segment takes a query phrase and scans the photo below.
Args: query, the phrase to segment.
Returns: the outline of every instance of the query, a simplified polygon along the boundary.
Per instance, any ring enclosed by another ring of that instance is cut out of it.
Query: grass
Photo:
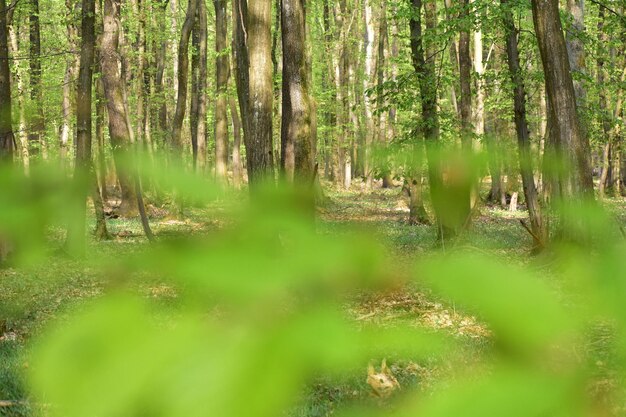
[[[29,416],[37,414],[28,404],[28,393],[21,375],[28,366],[28,343],[50,320],[61,318],[84,305],[85,301],[103,295],[114,281],[116,271],[102,265],[103,261],[143,250],[146,244],[138,220],[110,219],[108,224],[113,240],[100,242],[90,241],[86,261],[77,262],[52,254],[45,263],[26,269],[0,269],[0,330],[0,401],[15,401],[14,405],[0,408],[0,415],[15,416]],[[479,367],[491,348],[490,332],[473,317],[462,313],[414,285],[404,285],[383,293],[369,294],[355,294],[347,310],[356,323],[369,322],[390,326],[399,320],[449,332],[456,337],[464,348],[462,356],[446,362],[414,363],[406,358],[390,356],[388,360],[401,385],[428,391],[446,376],[453,375],[456,361]],[[350,191],[328,189],[329,203],[318,211],[318,233],[336,235],[359,227],[377,238],[388,250],[398,268],[394,273],[407,274],[415,261],[441,250],[436,243],[436,230],[431,226],[410,226],[407,222],[406,198],[398,188],[366,192],[357,185]],[[529,256],[532,240],[519,224],[524,211],[512,212],[484,207],[473,223],[472,230],[456,248],[483,251],[509,262],[526,265],[533,262]],[[371,389],[366,385],[364,369],[357,369],[339,380],[321,376],[302,393],[302,399],[288,414],[294,417],[330,416],[339,404],[370,404],[385,407],[382,403],[371,396]],[[182,219],[169,218],[161,211],[151,220],[155,233],[162,238],[210,233],[220,229],[230,220],[218,204],[207,209],[189,208]],[[141,295],[157,300],[166,310],[177,308],[175,291],[149,276],[140,276],[132,286]],[[621,224],[626,223],[626,203],[621,199],[607,203]],[[61,247],[63,230],[51,230],[51,247]],[[598,362],[604,364],[609,360],[603,357],[602,349],[597,349]],[[93,218],[88,227],[93,229]]]

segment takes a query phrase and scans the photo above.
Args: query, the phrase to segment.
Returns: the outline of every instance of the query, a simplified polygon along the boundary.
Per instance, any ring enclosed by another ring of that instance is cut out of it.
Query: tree
[[[281,166],[286,179],[290,181],[298,180],[310,184],[313,178],[314,160],[314,148],[312,134],[312,117],[309,81],[309,74],[310,68],[306,59],[306,33],[305,0],[281,0],[281,6],[282,10],[281,21],[283,56],[282,99],[282,120],[281,131],[282,151]]]
[[[196,15],[196,23],[193,30],[193,37],[194,53],[192,63],[192,83],[191,116],[190,120],[193,162],[194,166],[200,173],[204,172],[206,164],[207,152],[206,144],[207,140],[206,116],[207,110],[207,100],[206,96],[207,86],[207,34],[208,28],[206,4],[206,0],[198,0]]]
[[[533,236],[540,247],[546,244],[547,232],[542,216],[538,193],[533,174],[530,137],[526,114],[526,92],[521,73],[518,45],[519,30],[515,26],[508,0],[501,0],[502,12],[502,20],[505,31],[507,56],[509,71],[513,87],[514,107],[514,121],[518,144],[519,159],[523,188]]]
[[[0,0],[0,162],[4,164],[11,163],[15,146],[15,141],[12,126],[11,93],[11,75],[9,67],[9,61],[7,27],[7,6],[5,0]]]
[[[548,105],[548,118],[551,131],[549,138],[555,150],[554,161],[560,169],[555,179],[557,195],[564,201],[576,197],[582,197],[593,198],[593,184],[591,172],[589,142],[584,130],[581,126],[577,113],[576,100],[568,55],[560,18],[558,0],[532,0],[533,21],[544,71]]]
[[[215,11],[216,33],[215,41],[216,51],[216,92],[215,115],[215,174],[217,179],[221,180],[225,180],[227,172],[228,156],[228,91],[228,82],[230,74],[229,61],[229,56],[227,52],[227,33],[226,0],[214,0]]]
[[[92,85],[95,42],[95,0],[82,0],[81,37],[80,70],[79,68],[76,105],[76,145],[74,179],[76,185],[75,192],[76,204],[74,216],[68,229],[67,240],[67,249],[71,255],[79,257],[85,256],[85,242],[86,200],[91,168],[92,112]]]
[[[435,54],[429,55],[435,50],[430,42],[428,62],[425,57],[422,23],[422,0],[412,0],[413,7],[409,24],[410,28],[410,42],[413,68],[418,78],[421,102],[421,113],[422,121],[420,130],[421,136],[411,147],[411,164],[408,168],[407,177],[410,201],[409,206],[409,224],[428,224],[429,220],[422,201],[422,156],[425,140],[428,151],[429,177],[433,205],[440,231],[445,223],[442,215],[440,201],[442,181],[440,172],[439,139],[439,121],[437,109],[437,86],[435,72]],[[433,0],[423,7],[427,10],[428,30],[434,30],[436,26],[436,5]]]
[[[248,124],[247,135],[244,130],[244,140],[246,148],[248,179],[251,186],[272,178],[273,174],[272,119],[273,84],[272,79],[271,44],[271,0],[248,0],[246,21],[244,21],[247,34],[247,50],[249,65],[249,96],[247,118],[243,122]],[[239,68],[240,72],[245,68]]]
[[[177,157],[181,157],[183,144],[181,133],[187,105],[187,88],[189,60],[188,54],[189,42],[194,25],[197,8],[198,0],[188,0],[187,8],[184,22],[181,31],[180,40],[178,46],[178,60],[177,67],[178,87],[176,107],[172,124],[172,134],[170,146],[174,149],[176,149]]]
[[[35,105],[35,107],[29,129],[29,155],[31,158],[37,155],[40,147],[44,146],[42,139],[45,127],[44,122],[44,116],[42,100],[42,84],[41,51],[41,38],[39,14],[39,0],[31,0],[29,20],[29,27],[30,49],[29,54],[31,99]]]
[[[109,131],[114,158],[122,195],[122,202],[119,210],[121,215],[130,217],[137,214],[137,201],[132,176],[130,163],[131,157],[131,131],[128,122],[128,116],[124,98],[122,79],[119,70],[119,60],[118,43],[120,32],[120,0],[104,0],[103,19],[104,29],[101,44],[101,67],[109,121]]]

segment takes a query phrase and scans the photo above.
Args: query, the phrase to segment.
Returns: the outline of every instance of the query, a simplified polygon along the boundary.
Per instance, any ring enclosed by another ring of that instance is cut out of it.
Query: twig
[[[12,407],[22,405],[26,405],[29,403],[26,401],[20,401],[4,400],[0,400],[0,408],[7,407]]]
[[[521,224],[528,233],[532,236],[535,243],[537,247],[542,248],[544,248],[544,245],[542,241],[532,230],[526,223],[524,220],[520,219]]]

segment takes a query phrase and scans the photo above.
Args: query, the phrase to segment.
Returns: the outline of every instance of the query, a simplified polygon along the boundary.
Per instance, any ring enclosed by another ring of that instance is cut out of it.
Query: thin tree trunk
[[[449,57],[450,63],[455,70],[459,70],[458,45],[456,40],[456,36],[457,35],[453,34],[450,41],[449,52]],[[461,117],[459,104],[457,98],[459,95],[459,83],[454,80],[450,88],[450,94],[452,105],[456,113],[459,118]],[[449,23],[453,22],[455,16],[453,16],[450,10],[452,7],[452,0],[444,0],[444,3],[446,15],[446,19]]]
[[[242,126],[244,134],[244,138],[248,136],[249,124],[248,125],[249,115],[249,99],[250,95],[249,84],[249,72],[250,66],[246,40],[246,28],[248,12],[246,0],[232,0],[233,8],[233,27],[232,31],[233,35],[233,63],[241,120],[243,121]]]
[[[510,9],[508,0],[501,0],[503,25],[506,31],[506,44],[508,63],[511,80],[513,85],[514,105],[514,118],[518,143],[519,159],[524,193],[532,231],[538,245],[541,246],[545,245],[547,238],[547,231],[542,216],[539,198],[533,174],[531,148],[528,125],[526,115],[526,94],[519,61],[518,38],[518,30],[515,26],[512,13]]]
[[[96,111],[95,112],[95,130],[97,150],[96,167],[97,176],[99,179],[101,197],[104,202],[108,202],[107,177],[107,168],[104,148],[105,144],[105,134],[104,130],[105,124],[105,100],[104,87],[101,79],[96,81],[95,92],[96,103],[95,104]]]
[[[460,206],[458,212],[460,227],[468,227],[471,221],[471,212],[473,203],[477,197],[477,186],[471,177],[471,168],[469,159],[473,153],[471,101],[471,69],[470,46],[469,17],[469,12],[470,6],[468,0],[460,0],[461,11],[459,17],[463,21],[459,39],[459,66],[460,88],[461,95],[460,100],[461,130],[461,135],[463,155],[459,161],[463,163],[464,167],[457,167],[459,180],[458,184],[460,195],[458,202]]]
[[[42,140],[45,128],[44,121],[42,89],[41,84],[42,71],[41,64],[41,38],[39,18],[39,0],[30,0],[29,31],[30,46],[29,53],[30,77],[30,89],[31,99],[35,105],[29,129],[29,157],[32,159],[38,155],[40,150],[45,145]]]
[[[9,54],[7,32],[7,6],[5,0],[0,0],[0,164],[6,165],[12,163],[15,146],[15,142],[12,126],[11,95],[10,83],[11,75],[9,65]]]
[[[605,16],[605,12],[604,7],[599,7],[599,12],[597,28],[598,28],[599,43],[597,52],[597,82],[599,89],[599,95],[598,106],[600,113],[602,129],[606,142],[603,149],[602,170],[598,192],[601,199],[605,196],[605,190],[607,186],[611,186],[612,182],[609,177],[609,172],[612,165],[612,153],[611,116],[608,109],[607,100],[607,95],[605,83],[606,71],[604,67],[605,61],[605,55],[604,47],[608,42],[608,35],[604,32]]]
[[[198,150],[197,138],[199,115],[198,117],[199,99],[198,89],[199,83],[199,68],[200,64],[199,53],[199,45],[200,41],[199,34],[199,21],[196,9],[194,24],[191,36],[191,68],[190,75],[191,79],[190,84],[191,88],[189,104],[189,117],[190,137],[192,153],[192,161],[193,169],[195,172],[197,168]],[[198,4],[202,0],[197,0]]]
[[[243,178],[240,152],[242,143],[241,136],[242,130],[241,121],[239,117],[237,105],[235,98],[230,97],[229,100],[233,132],[232,162],[233,180],[233,184],[236,188],[240,188]]]
[[[182,128],[187,105],[187,84],[189,68],[189,55],[188,57],[189,42],[194,24],[198,0],[188,0],[186,15],[181,31],[180,39],[178,47],[177,80],[178,89],[175,113],[172,124],[172,134],[170,146],[176,150],[176,157],[181,158],[183,153],[182,132]]]
[[[22,68],[22,60],[16,60],[14,63],[14,72],[15,70],[14,84],[17,88],[19,121],[19,128],[18,132],[19,138],[19,149],[16,142],[16,150],[20,152],[25,173],[29,173],[28,131],[28,127],[26,115],[26,106],[25,102],[26,92],[24,80],[25,71]],[[9,43],[9,51],[12,56],[19,52],[19,47],[17,30],[13,22],[13,15],[18,1],[14,0],[9,7],[7,14],[7,19]]]
[[[227,53],[227,35],[226,0],[214,0],[216,25],[216,31],[215,44],[217,56],[216,61],[216,91],[215,114],[215,175],[218,181],[225,181],[227,175],[228,155],[228,139],[229,135],[228,130],[228,83],[230,74],[229,61],[229,57]],[[235,169],[240,169],[233,166],[233,176],[235,176]],[[234,135],[239,134],[238,130]],[[240,178],[234,181],[240,181]],[[237,125],[236,129],[240,129]]]
[[[206,4],[206,0],[198,0],[198,27],[199,31],[198,35],[199,39],[198,50],[199,68],[197,120],[196,143],[197,148],[196,165],[198,172],[202,173],[206,170],[207,152],[207,69],[208,45],[208,21]],[[226,20],[226,16],[224,16],[224,21]]]
[[[95,0],[82,0],[81,46],[80,63],[77,92],[76,128],[77,132],[74,178],[76,185],[75,191],[76,205],[73,219],[68,230],[66,246],[72,256],[82,257],[85,253],[86,204],[86,199],[90,185],[89,181],[92,167],[91,159],[92,119],[92,89],[93,67],[95,51]]]
[[[375,54],[376,40],[376,27],[377,19],[374,13],[374,9],[372,4],[372,0],[364,0],[365,38],[365,63],[363,83],[364,92],[375,85],[376,73],[376,64],[377,58]],[[366,94],[364,98],[364,108],[366,124],[365,141],[364,173],[367,187],[371,188],[373,177],[372,154],[372,147],[377,136],[377,126],[374,116],[374,101],[372,95]]]
[[[167,99],[164,90],[164,76],[166,64],[166,58],[168,47],[168,41],[166,37],[160,43],[155,49],[155,83],[154,81],[155,96],[158,100],[157,131],[158,137],[163,141],[165,140],[168,120]],[[155,25],[161,33],[165,32],[165,15],[167,11],[168,0],[161,0],[158,11],[163,15]]]

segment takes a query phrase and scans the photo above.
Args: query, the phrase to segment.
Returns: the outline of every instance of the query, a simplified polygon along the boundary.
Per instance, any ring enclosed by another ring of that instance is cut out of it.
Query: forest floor
[[[28,342],[52,319],[60,317],[90,299],[101,296],[106,290],[107,280],[102,274],[99,262],[136,250],[147,244],[137,220],[108,219],[109,229],[113,236],[113,240],[100,242],[90,241],[87,261],[79,262],[52,255],[43,265],[27,269],[6,268],[0,271],[0,353],[0,416],[33,416],[23,377],[24,370],[28,368]],[[435,229],[430,226],[410,226],[407,222],[408,215],[407,200],[400,187],[367,191],[357,183],[350,191],[326,189],[328,203],[318,210],[318,229],[320,233],[338,234],[358,226],[377,237],[397,259],[396,263],[408,270],[415,259],[437,251]],[[481,356],[490,343],[489,332],[473,317],[462,314],[418,289],[404,287],[374,295],[355,295],[354,300],[346,308],[356,322],[391,323],[395,320],[411,320],[420,325],[451,332],[466,344],[464,363],[479,363]],[[508,263],[527,265],[531,262],[530,251],[532,239],[518,221],[526,216],[522,206],[515,212],[484,206],[476,218],[471,231],[460,245],[497,257]],[[366,369],[340,380],[320,379],[307,390],[302,401],[289,415],[305,417],[330,415],[338,404],[368,401],[374,402],[371,389],[366,383]],[[157,213],[151,221],[157,236],[199,234],[222,227],[222,219],[214,216],[208,219],[206,210],[188,210],[184,219],[174,219],[165,212]],[[387,359],[401,386],[419,386],[420,390],[427,390],[445,375],[454,372],[444,363],[419,364],[392,357]],[[172,303],[175,295],[152,282],[137,284],[136,290],[141,294],[159,299],[162,303]],[[626,201],[612,200],[607,203],[622,225],[626,224]],[[60,245],[63,232],[60,228],[53,233],[53,241]]]

